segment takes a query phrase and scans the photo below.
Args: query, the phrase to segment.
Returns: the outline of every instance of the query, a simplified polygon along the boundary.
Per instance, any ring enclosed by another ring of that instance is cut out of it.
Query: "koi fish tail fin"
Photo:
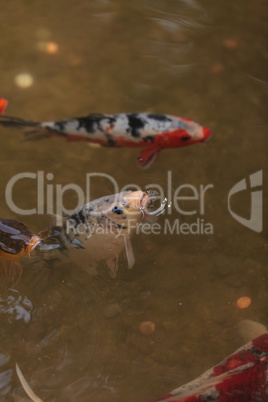
[[[22,119],[0,114],[0,125],[1,125],[5,127],[15,128],[20,130],[24,132],[25,138],[24,136],[24,140],[32,140],[41,139],[47,137],[46,130],[44,127],[42,127],[40,123],[32,121]]]

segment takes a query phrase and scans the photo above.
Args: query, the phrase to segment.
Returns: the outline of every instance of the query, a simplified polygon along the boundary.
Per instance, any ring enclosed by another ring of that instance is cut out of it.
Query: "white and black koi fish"
[[[48,262],[52,254],[50,250],[50,244],[46,243],[54,240],[62,251],[67,250],[66,255],[69,260],[76,262],[85,267],[101,261],[105,261],[110,270],[113,277],[115,277],[118,266],[118,259],[121,252],[125,249],[127,259],[128,267],[132,269],[135,259],[131,243],[131,237],[144,215],[150,200],[150,196],[146,193],[141,191],[125,191],[120,193],[99,198],[86,204],[69,216],[64,221],[61,227],[55,226],[52,229],[52,234],[46,238],[46,242],[40,245],[41,252],[45,251]],[[163,210],[165,206],[161,206],[159,209]]]
[[[146,113],[123,113],[119,114],[90,114],[85,117],[81,117],[53,122],[35,122],[0,114],[0,124],[7,127],[13,127],[21,129],[25,132],[25,139],[30,140],[54,136],[62,137],[69,141],[85,141],[111,147],[139,147],[144,148],[140,153],[138,159],[138,165],[144,168],[149,167],[154,161],[162,149],[171,148],[176,148],[207,140],[211,135],[210,130],[189,119],[169,115]],[[2,108],[3,112],[6,104]]]

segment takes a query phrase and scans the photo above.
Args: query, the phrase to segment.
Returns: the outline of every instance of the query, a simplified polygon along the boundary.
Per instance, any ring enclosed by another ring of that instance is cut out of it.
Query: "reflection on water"
[[[7,181],[16,173],[41,171],[54,174],[53,185],[75,183],[84,189],[86,173],[99,172],[112,174],[121,188],[128,183],[136,183],[142,188],[149,183],[156,183],[167,189],[167,171],[172,170],[172,196],[179,185],[188,183],[194,186],[213,184],[213,189],[207,193],[204,219],[213,224],[214,235],[139,234],[132,239],[136,262],[132,270],[128,270],[126,262],[122,257],[116,279],[110,277],[106,268],[100,265],[96,276],[84,270],[81,261],[58,260],[53,264],[33,264],[30,258],[21,261],[25,272],[15,289],[7,290],[2,286],[0,292],[0,397],[3,401],[20,400],[25,396],[14,370],[16,361],[36,394],[45,400],[148,401],[192,379],[220,361],[242,343],[235,328],[240,319],[249,318],[267,324],[268,281],[267,267],[266,228],[259,234],[244,227],[233,219],[227,209],[228,192],[236,182],[265,167],[267,154],[267,69],[264,64],[267,58],[265,35],[267,12],[264,1],[251,2],[169,1],[146,1],[133,4],[119,0],[107,1],[30,2],[25,4],[17,0],[3,5],[0,22],[5,33],[0,40],[1,97],[9,99],[8,114],[35,120],[48,120],[85,115],[89,112],[111,113],[149,111],[190,117],[211,129],[213,136],[207,144],[163,152],[150,170],[140,171],[135,164],[136,149],[94,149],[80,143],[68,143],[58,139],[21,143],[22,135],[14,130],[0,129],[1,143],[0,217],[22,220],[37,233],[53,220],[51,216],[17,216],[9,209],[4,197]],[[14,199],[21,208],[33,208],[37,195],[36,182],[25,179],[14,188]],[[249,218],[249,193],[233,199],[232,207],[239,215]],[[111,183],[97,179],[92,185],[92,199],[112,193]],[[24,89],[16,85],[15,78],[19,73],[29,73],[33,78],[32,85]],[[253,302],[248,309],[239,310],[234,303],[241,296],[249,296]],[[191,223],[196,216],[181,216],[172,208],[171,223],[179,218],[182,223]],[[148,321],[154,324],[155,330],[147,335],[140,332],[141,324]],[[50,54],[43,42],[57,43],[58,51]],[[77,199],[70,191],[68,206],[74,206]],[[159,224],[164,225],[166,216],[159,216]]]

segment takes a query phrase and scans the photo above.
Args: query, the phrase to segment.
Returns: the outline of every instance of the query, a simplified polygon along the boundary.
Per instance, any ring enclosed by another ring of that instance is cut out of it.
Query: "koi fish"
[[[237,350],[223,361],[194,380],[174,390],[166,396],[152,402],[203,402],[207,401],[214,402],[263,402],[268,401],[268,332],[266,328],[264,333]],[[244,320],[247,326],[250,320]],[[250,322],[256,324],[258,323]]]
[[[16,283],[17,283],[20,278],[22,273],[22,269],[21,265],[18,260],[25,256],[30,254],[41,241],[41,237],[38,235],[34,235],[24,224],[12,219],[0,219],[0,260],[4,270],[5,275],[8,279],[7,286],[10,287]],[[6,265],[6,261],[10,261],[9,269],[9,273]]]
[[[129,269],[133,267],[135,259],[130,239],[137,225],[146,213],[150,198],[147,193],[140,191],[125,191],[120,193],[99,198],[84,205],[65,219],[61,227],[55,226],[52,230],[52,235],[47,237],[48,242],[54,239],[61,245],[61,250],[66,249],[68,258],[75,262],[79,261],[79,264],[86,267],[90,261],[90,263],[105,261],[110,270],[114,278],[118,269],[118,259],[121,252],[125,249]],[[164,206],[162,206],[153,213],[163,210]],[[39,247],[42,251],[43,244]]]
[[[8,103],[8,101],[6,99],[2,98],[0,98],[0,113],[3,113],[7,107]]]
[[[122,113],[120,114],[89,114],[88,116],[75,118],[53,122],[36,122],[8,116],[4,115],[0,115],[0,124],[7,127],[14,127],[25,131],[25,140],[31,140],[54,136],[61,137],[69,141],[84,141],[110,147],[139,147],[144,148],[140,153],[138,159],[138,165],[143,168],[149,167],[155,160],[162,149],[171,148],[176,148],[207,140],[211,135],[210,130],[189,119],[169,115],[146,113]]]
[[[243,320],[246,327],[253,326],[257,327],[257,334],[266,331],[242,347],[213,368],[209,370],[195,380],[176,389],[164,397],[153,401],[154,402],[264,402],[268,400],[268,332],[266,328],[260,324],[250,320]],[[23,388],[31,400],[35,402],[42,402],[42,400],[35,394],[16,363],[16,372]]]

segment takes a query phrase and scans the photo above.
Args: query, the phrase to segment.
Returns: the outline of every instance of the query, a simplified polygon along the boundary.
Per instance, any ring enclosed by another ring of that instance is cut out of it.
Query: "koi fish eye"
[[[9,246],[7,246],[3,244],[1,244],[0,246],[0,250],[1,249],[6,252],[9,253],[13,253],[13,249],[8,247]]]
[[[120,207],[116,206],[112,209],[112,212],[118,215],[124,214],[123,213],[123,211]]]

